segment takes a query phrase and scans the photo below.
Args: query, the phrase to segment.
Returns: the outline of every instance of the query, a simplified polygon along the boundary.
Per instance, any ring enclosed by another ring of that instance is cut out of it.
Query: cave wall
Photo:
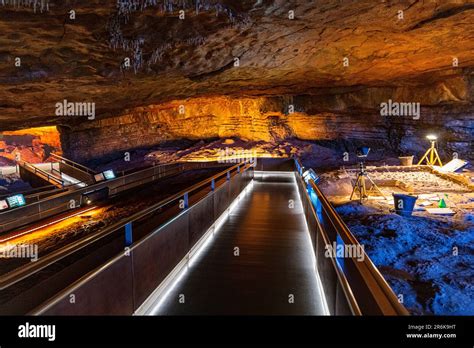
[[[40,127],[30,128],[14,131],[5,131],[0,133],[0,135],[4,137],[25,136],[31,136],[33,139],[32,146],[35,146],[35,143],[42,144],[46,144],[53,148],[57,153],[61,152],[60,136],[55,126],[51,126],[49,127]]]
[[[353,119],[350,114],[336,114],[327,112],[310,115],[300,112],[287,114],[288,102],[286,98],[245,98],[235,99],[228,97],[215,97],[213,98],[198,98],[173,102],[134,109],[122,116],[94,121],[84,121],[76,127],[60,127],[61,139],[65,155],[78,161],[87,161],[95,157],[104,157],[136,148],[156,145],[168,140],[183,139],[202,139],[238,137],[246,140],[272,142],[294,137],[307,140],[334,140],[348,135],[352,132],[353,137],[370,137],[381,140],[384,136],[384,130],[370,125],[370,121],[366,118],[361,122]],[[184,106],[184,113],[180,113],[180,106]]]
[[[294,98],[294,102],[305,115],[312,115],[307,124],[316,123],[313,127],[306,127],[303,122],[294,122],[294,128],[300,128],[299,137],[306,139],[318,139],[325,136],[317,130],[324,130],[330,139],[356,139],[366,141],[382,141],[391,150],[398,154],[423,154],[427,147],[426,135],[430,133],[438,134],[439,153],[448,160],[456,155],[470,159],[474,158],[474,80],[472,72],[468,71],[463,75],[455,75],[447,71],[435,81],[409,86],[400,86],[357,88],[329,95],[311,96],[302,96]],[[381,103],[386,103],[390,100],[397,102],[420,103],[419,117],[411,116],[381,116]],[[331,114],[320,114],[320,110],[330,110]],[[327,124],[326,128],[320,124]],[[428,76],[424,81],[429,81]]]
[[[427,149],[427,141],[423,138],[431,131],[439,135],[440,155],[447,159],[452,157],[455,151],[460,157],[472,158],[474,126],[471,80],[467,78],[453,77],[430,85],[409,87],[386,87],[354,88],[329,94],[278,97],[236,98],[221,96],[196,98],[171,102],[128,110],[121,116],[90,121],[85,120],[73,127],[60,127],[62,146],[66,156],[78,161],[87,161],[95,157],[105,157],[135,148],[153,146],[168,140],[183,139],[200,139],[238,137],[252,141],[278,141],[290,138],[345,143],[364,143],[374,146],[384,147],[396,154],[413,154],[420,155]],[[380,116],[380,104],[389,100],[401,102],[419,102],[421,106],[419,118],[408,116]],[[290,105],[294,105],[294,113],[289,113]]]
[[[8,131],[0,132],[0,164],[13,165],[15,159],[19,157],[21,159],[31,163],[41,163],[48,160],[51,153],[62,154],[60,139],[60,135],[55,126],[50,127],[31,128],[15,131]]]

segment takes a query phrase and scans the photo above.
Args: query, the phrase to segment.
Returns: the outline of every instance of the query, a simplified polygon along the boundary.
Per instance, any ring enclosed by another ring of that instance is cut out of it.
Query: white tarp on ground
[[[441,172],[448,173],[448,172],[453,173],[461,169],[467,165],[468,161],[463,160],[459,159],[454,159],[441,167],[435,167],[435,169]]]
[[[18,172],[18,170],[16,166],[3,166],[5,167],[0,167],[0,175],[9,175],[14,174]]]
[[[454,215],[455,213],[452,209],[448,208],[426,208],[426,211],[431,214],[440,215]]]

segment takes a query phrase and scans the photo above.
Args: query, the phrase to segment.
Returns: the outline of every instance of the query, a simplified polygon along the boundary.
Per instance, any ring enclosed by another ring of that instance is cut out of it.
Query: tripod
[[[365,166],[362,160],[359,164],[359,172],[350,197],[351,201],[356,192],[359,196],[360,203],[362,203],[363,199],[368,199],[368,193],[375,189],[377,191],[386,199],[386,197],[379,188],[370,177],[366,171]],[[366,185],[366,178],[371,183],[371,187],[367,192]]]
[[[419,166],[425,159],[426,157],[427,165],[435,165],[437,161],[441,167],[442,166],[443,166],[437,151],[435,147],[436,140],[430,140],[431,142],[431,146],[424,155],[418,163]]]

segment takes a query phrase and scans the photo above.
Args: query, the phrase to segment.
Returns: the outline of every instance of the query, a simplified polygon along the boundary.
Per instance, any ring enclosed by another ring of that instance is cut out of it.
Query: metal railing
[[[380,272],[371,260],[347,226],[315,182],[311,176],[306,176],[307,180],[302,179],[306,171],[297,158],[295,164],[300,194],[304,203],[305,213],[316,256],[317,267],[323,279],[323,287],[331,314],[347,314],[348,309],[353,315],[410,315],[405,307],[399,302],[397,297]],[[341,258],[327,257],[325,251],[336,246],[350,246],[350,250],[362,250],[363,255],[345,255]]]
[[[9,190],[5,193],[0,194],[0,199],[3,199],[15,194],[20,194],[24,195],[26,200],[31,199],[30,201],[37,201],[38,199],[37,197],[43,194],[47,194],[58,189],[55,185],[47,185],[49,186],[44,186],[42,187],[24,190],[10,192]]]
[[[57,177],[25,161],[19,160],[21,161],[17,161],[18,165],[28,171],[48,182],[60,188],[64,188],[65,184],[64,180],[60,179]]]
[[[130,314],[137,309],[151,291],[158,286],[172,269],[189,251],[213,219],[217,218],[229,202],[238,195],[244,184],[239,183],[242,173],[249,169],[253,164],[238,164],[169,197],[95,234],[86,237],[3,276],[0,282],[0,289],[6,289],[60,261],[111,235],[127,235],[127,231],[145,230],[149,233],[136,244],[130,244],[130,255],[119,254],[72,284],[67,284],[46,303],[37,308],[33,313],[60,314],[78,314],[74,312],[85,310],[79,314],[88,314],[87,309],[95,314]],[[297,185],[302,201],[316,259],[316,266],[322,281],[323,290],[331,314],[376,315],[408,315],[406,308],[402,305],[382,275],[363,250],[363,259],[353,256],[341,258],[328,257],[324,254],[328,246],[338,245],[361,246],[314,181],[314,176],[306,175],[307,181],[303,177],[305,170],[299,161],[295,160]],[[183,209],[166,223],[153,224],[164,207],[176,206],[177,201],[183,202]],[[201,192],[206,186],[211,192],[190,205],[190,194],[197,191]],[[86,302],[70,306],[67,298],[72,291],[82,299]],[[118,273],[123,279],[119,282],[115,281]],[[107,298],[114,298],[112,305]],[[237,178],[234,183],[232,172]]]
[[[97,173],[96,172],[89,168],[81,164],[75,162],[59,155],[52,153],[51,152],[50,156],[57,160],[70,166],[86,173],[90,175],[94,175]]]
[[[220,179],[224,178],[228,181],[232,172],[240,172],[240,170],[248,169],[252,164],[238,164],[183,190],[169,197],[114,224],[93,235],[88,236],[82,239],[72,243],[47,255],[42,257],[33,263],[29,263],[9,273],[2,275],[0,282],[0,290],[4,290],[24,279],[31,276],[36,273],[66,257],[73,253],[78,251],[107,236],[118,231],[123,231],[126,225],[142,219],[148,215],[158,212],[164,207],[169,205],[179,200],[183,200],[184,207],[189,207],[189,200],[190,194],[207,186],[211,187],[211,191],[215,190],[216,182]]]
[[[245,187],[251,180],[251,163],[229,168],[178,193],[105,229],[99,234],[86,237],[23,267],[2,276],[0,287],[11,294],[20,289],[19,293],[0,306],[0,311],[4,314],[18,314],[22,313],[39,314],[59,313],[64,314],[98,313],[103,314],[132,314],[149,295],[192,249],[208,229]],[[62,308],[72,290],[80,301],[70,308]],[[133,225],[132,234],[135,238],[135,231],[140,237],[132,244],[127,242],[127,227]],[[38,284],[36,277],[58,268],[60,273],[52,274]],[[180,200],[187,201],[187,205],[177,208]],[[96,287],[96,281],[105,282]],[[30,277],[35,280],[28,286]],[[65,264],[69,265],[63,268],[57,266]],[[108,244],[101,243],[93,244],[102,240]],[[128,254],[123,252],[130,246]],[[156,261],[150,262],[149,255]],[[78,278],[71,278],[70,273]],[[153,267],[152,271],[146,267]]]
[[[184,171],[188,167],[183,163],[173,163],[149,168],[110,180],[99,182],[89,185],[85,182],[81,182],[65,186],[65,190],[60,190],[56,193],[38,201],[31,201],[25,206],[7,210],[0,213],[0,233],[5,232],[31,222],[37,218],[44,218],[70,209],[69,203],[73,200],[79,205],[81,201],[81,196],[85,191],[96,190],[106,187],[110,187],[110,194],[113,195],[125,190],[153,181],[157,179]]]

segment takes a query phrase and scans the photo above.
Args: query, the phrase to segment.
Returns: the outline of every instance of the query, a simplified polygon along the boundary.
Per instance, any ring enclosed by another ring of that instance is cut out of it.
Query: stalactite
[[[49,11],[49,0],[1,0],[1,5],[4,6],[11,6],[15,8],[33,8],[33,9],[35,13],[36,13],[38,9],[41,13]]]
[[[234,11],[230,7],[225,4],[215,0],[170,0],[117,0],[117,7],[119,15],[127,16],[136,11],[143,11],[150,7],[159,7],[162,13],[174,13],[174,12],[182,9],[187,10],[194,8],[196,15],[200,14],[202,12],[206,12],[215,11],[217,16],[222,13],[226,15],[230,21],[234,21],[238,17]]]
[[[180,45],[192,46],[196,47],[205,43],[205,38],[201,36],[197,36],[183,40],[175,41],[172,45],[171,43],[167,43],[159,47],[154,50],[151,56],[147,61],[148,68],[157,63],[161,61],[165,53],[170,50]]]
[[[167,43],[156,48],[152,52],[150,57],[145,60],[143,56],[143,48],[145,44],[145,39],[141,38],[135,39],[127,39],[123,37],[122,26],[127,23],[134,12],[143,11],[151,7],[156,7],[163,13],[173,13],[182,9],[189,11],[193,9],[197,15],[201,13],[215,11],[217,16],[222,15],[227,17],[231,26],[238,24],[247,26],[250,22],[248,16],[238,15],[228,6],[216,0],[117,0],[117,12],[109,21],[107,28],[110,35],[109,44],[113,49],[120,49],[130,54],[131,63],[135,73],[137,73],[145,66],[150,70],[152,65],[156,64],[162,60],[166,52],[181,45],[190,46],[197,46],[205,44],[205,38],[201,36],[192,37],[181,40],[176,40],[171,43]]]

